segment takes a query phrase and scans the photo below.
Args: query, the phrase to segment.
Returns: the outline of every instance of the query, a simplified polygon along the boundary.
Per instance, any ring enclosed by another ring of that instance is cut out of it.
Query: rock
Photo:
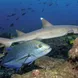
[[[62,64],[57,66],[57,67],[51,69],[45,68],[47,69],[42,68],[44,69],[38,69],[39,73],[37,76],[33,76],[33,71],[36,71],[34,70],[30,72],[26,73],[25,73],[21,75],[17,74],[14,74],[10,77],[13,78],[78,78],[78,74],[77,76],[78,72],[75,70],[74,70],[71,64],[67,62],[63,63]],[[46,63],[45,62],[45,64],[46,64]]]
[[[78,38],[76,38],[74,42],[73,48],[74,47],[78,46]]]
[[[46,56],[44,56],[40,58],[35,61],[35,65],[36,65],[44,69],[47,69],[45,68],[50,69],[51,69],[55,68],[60,65],[64,63],[66,61],[63,59],[59,59],[53,58]]]
[[[39,58],[41,59],[36,60],[35,65],[37,65],[41,67],[43,69],[35,69],[29,72],[25,73],[21,75],[18,74],[14,74],[10,77],[13,78],[78,78],[78,71],[76,70],[75,70],[74,66],[70,63],[62,59],[57,59],[45,56],[46,57]],[[35,75],[32,74],[35,73]]]
[[[36,69],[32,71],[32,75],[35,77],[36,77],[40,75],[40,71],[37,69]]]
[[[10,77],[12,78],[22,78],[21,75],[15,74]]]
[[[77,57],[78,59],[78,38],[76,38],[74,42],[73,47],[69,50],[68,55],[69,53],[69,58],[75,59]]]

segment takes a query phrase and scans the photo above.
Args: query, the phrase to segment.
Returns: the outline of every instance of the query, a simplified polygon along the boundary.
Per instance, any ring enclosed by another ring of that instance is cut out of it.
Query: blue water
[[[0,27],[3,27],[4,29],[5,30],[0,29],[0,33],[3,32],[15,32],[15,29],[22,30],[20,31],[28,32],[41,28],[41,24],[40,17],[42,17],[46,19],[50,22],[55,25],[58,24],[71,24],[78,25],[78,0],[0,0]],[[11,13],[16,13],[16,15],[11,17],[7,17],[7,15],[13,14]],[[14,26],[12,27],[10,27],[10,23],[11,25],[13,22]],[[22,9],[25,8],[25,11],[21,11],[21,9]],[[22,13],[25,13],[26,11],[26,14],[22,16]],[[32,8],[32,10],[28,10],[28,8]],[[19,17],[19,20],[16,20],[17,17]],[[44,10],[43,12],[41,11]],[[33,13],[32,11],[33,9]],[[7,20],[8,19],[10,20]]]

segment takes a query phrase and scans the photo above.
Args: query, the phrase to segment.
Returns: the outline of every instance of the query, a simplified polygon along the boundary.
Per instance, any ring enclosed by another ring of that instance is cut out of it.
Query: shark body
[[[0,43],[5,45],[7,47],[11,46],[12,43],[24,41],[35,40],[33,39],[39,40],[52,38],[59,37],[66,35],[69,33],[73,33],[77,34],[78,32],[78,26],[74,25],[53,25],[46,20],[42,18],[41,19],[42,22],[43,28],[27,33],[24,33],[20,31],[17,30],[17,32],[19,36],[19,37],[14,38],[12,39],[0,38]]]

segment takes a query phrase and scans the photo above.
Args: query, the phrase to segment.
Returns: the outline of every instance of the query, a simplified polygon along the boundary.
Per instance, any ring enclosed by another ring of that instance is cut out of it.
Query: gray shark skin
[[[0,43],[4,44],[6,47],[12,46],[11,45],[12,43],[24,41],[35,40],[33,39],[39,40],[53,38],[60,37],[68,34],[69,33],[73,33],[77,34],[78,32],[78,26],[74,25],[53,25],[46,20],[42,18],[41,19],[42,22],[43,28],[30,32],[29,33],[25,33],[19,32],[20,36],[12,39],[0,38]]]

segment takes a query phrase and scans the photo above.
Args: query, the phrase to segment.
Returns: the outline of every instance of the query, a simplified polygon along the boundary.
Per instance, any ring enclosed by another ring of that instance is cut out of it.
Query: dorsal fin
[[[26,34],[18,30],[16,30],[18,36],[21,36]]]
[[[54,26],[53,25],[43,18],[42,17],[40,18],[42,22],[43,28],[50,27]]]

